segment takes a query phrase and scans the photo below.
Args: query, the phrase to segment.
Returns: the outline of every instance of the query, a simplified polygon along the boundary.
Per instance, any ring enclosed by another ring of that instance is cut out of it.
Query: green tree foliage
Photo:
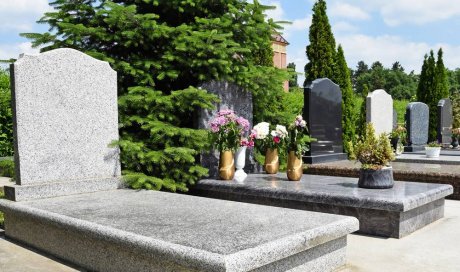
[[[353,111],[354,107],[355,107],[350,73],[345,59],[344,52],[341,45],[339,44],[335,62],[336,64],[335,77],[336,83],[341,87],[342,97],[342,119],[343,139],[344,143],[354,142],[355,130],[355,123]],[[349,149],[347,144],[344,144],[345,150],[349,154]]]
[[[99,59],[109,62],[118,74],[121,163],[126,180],[133,188],[161,189],[186,191],[188,186],[207,174],[207,169],[201,167],[197,159],[200,151],[209,145],[205,140],[207,131],[195,129],[196,112],[201,108],[212,108],[216,97],[197,87],[204,82],[212,80],[227,80],[235,83],[254,93],[255,120],[270,120],[273,108],[280,107],[277,98],[282,92],[282,82],[288,79],[288,72],[272,67],[271,33],[279,27],[271,21],[266,22],[263,13],[268,8],[257,1],[250,3],[238,0],[171,0],[167,1],[147,0],[82,0],[76,1],[56,0],[52,4],[54,11],[46,13],[39,23],[50,25],[49,33],[26,33],[22,35],[31,39],[34,46],[43,46],[42,51],[63,47],[75,48]]]
[[[437,137],[437,128],[438,118],[437,105],[440,99],[448,97],[448,90],[449,90],[446,70],[443,63],[442,56],[442,49],[439,48],[437,62],[435,59],[433,51],[432,49],[429,56],[425,55],[417,91],[417,100],[427,104],[430,112],[429,117],[429,141],[436,141]]]
[[[369,90],[367,86],[368,85],[363,85],[363,90],[361,94],[361,102],[358,116],[356,120],[356,133],[360,138],[364,135],[366,127],[366,100]]]
[[[312,23],[309,32],[309,39],[310,43],[306,48],[306,53],[309,61],[305,67],[305,78],[304,87],[309,82],[318,78],[322,78],[326,77],[334,81],[335,62],[336,48],[336,44],[326,12],[326,2],[323,0],[318,0],[314,5],[312,10],[313,12]]]
[[[294,88],[298,87],[298,76],[296,72],[295,74],[296,68],[296,67],[295,63],[292,62],[287,65],[287,68],[293,73],[289,80],[289,88]]]
[[[0,157],[13,156],[13,133],[12,120],[11,97],[9,74],[7,71],[0,68]]]

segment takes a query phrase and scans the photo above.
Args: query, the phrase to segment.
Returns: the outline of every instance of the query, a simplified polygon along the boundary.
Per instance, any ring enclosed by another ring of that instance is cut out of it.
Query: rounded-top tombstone
[[[372,123],[375,129],[376,134],[378,135],[382,133],[390,133],[393,128],[393,100],[391,96],[386,91],[382,89],[378,89],[368,94],[366,101],[366,121]]]

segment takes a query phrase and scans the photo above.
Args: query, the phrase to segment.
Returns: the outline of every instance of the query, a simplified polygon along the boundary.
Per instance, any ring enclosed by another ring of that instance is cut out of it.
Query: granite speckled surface
[[[392,189],[366,189],[358,187],[356,178],[350,178],[326,176],[303,175],[301,181],[297,182],[288,181],[284,174],[271,175],[257,174],[251,174],[244,182],[213,180],[202,180],[193,188],[192,193],[197,195],[222,199],[305,210],[354,216],[360,220],[360,232],[373,235],[400,238],[442,217],[444,210],[444,197],[452,193],[452,186],[436,184],[400,182],[396,182]]]
[[[17,183],[23,185],[56,181],[95,179],[120,176],[118,149],[107,146],[113,141],[118,139],[117,80],[116,72],[106,62],[100,61],[74,49],[62,48],[35,55],[22,55],[12,66],[12,87],[14,110],[14,126],[16,142],[15,159],[18,170]]]
[[[366,98],[366,122],[371,122],[375,128],[375,132],[378,136],[382,133],[391,133],[393,126],[393,101],[392,96],[382,89],[379,89],[369,93]]]
[[[296,259],[295,255],[310,250],[313,255],[324,256],[324,260],[312,261],[311,265],[332,270],[343,264],[344,256],[345,239],[346,235],[358,229],[358,222],[355,218],[296,210],[257,205],[160,192],[124,190],[118,190],[29,201],[17,202],[0,200],[0,207],[6,214],[6,232],[7,236],[20,240],[87,268],[104,271],[173,271],[247,271],[278,262],[275,266],[281,267],[293,265],[282,260],[288,258]],[[137,264],[140,269],[130,268]],[[43,231],[50,235],[39,235]],[[128,258],[118,259],[122,256]]]

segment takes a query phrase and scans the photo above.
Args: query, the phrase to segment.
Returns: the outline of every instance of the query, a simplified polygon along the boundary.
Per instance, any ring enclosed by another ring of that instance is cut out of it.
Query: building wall
[[[273,59],[274,66],[281,69],[286,69],[287,67],[286,54],[286,44],[277,42],[272,42],[272,47],[274,52]],[[285,91],[289,91],[289,85],[287,80],[283,85]]]

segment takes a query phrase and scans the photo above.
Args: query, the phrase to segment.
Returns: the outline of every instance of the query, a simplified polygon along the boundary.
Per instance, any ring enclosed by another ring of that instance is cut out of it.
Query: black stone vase
[[[451,141],[452,148],[457,148],[459,145],[458,138],[456,137],[452,137],[452,143]]]
[[[397,152],[398,142],[399,144],[400,137],[394,137],[390,139],[391,145],[395,153]]]
[[[388,189],[394,186],[393,174],[392,167],[385,167],[376,170],[372,169],[360,169],[360,173],[358,183],[358,187],[362,188],[373,189]]]

